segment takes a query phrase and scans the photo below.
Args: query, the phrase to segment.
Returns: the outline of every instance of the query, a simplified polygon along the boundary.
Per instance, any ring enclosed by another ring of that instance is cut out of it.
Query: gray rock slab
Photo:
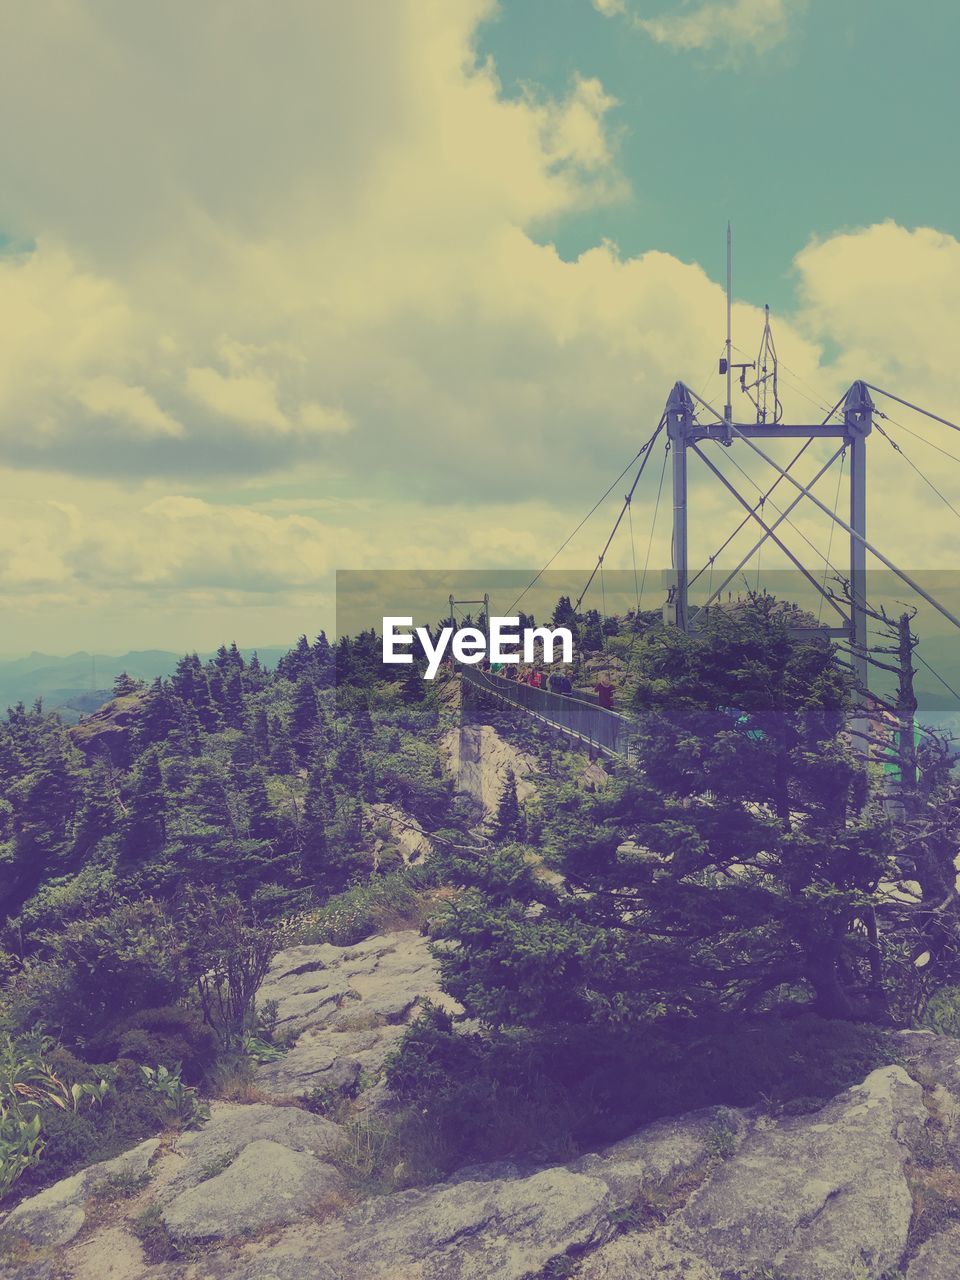
[[[467,1181],[385,1197],[367,1202],[282,1254],[282,1258],[257,1259],[225,1273],[234,1280],[408,1280],[523,1280],[572,1247],[588,1244],[603,1227],[610,1194],[602,1180],[559,1167],[508,1180]]]
[[[923,1244],[907,1268],[906,1280],[960,1280],[960,1224],[956,1224]]]
[[[108,1227],[95,1233],[71,1252],[69,1267],[71,1280],[138,1280],[149,1271],[139,1241],[122,1227]]]
[[[750,1125],[742,1112],[724,1108],[712,1108],[650,1124],[636,1134],[597,1153],[583,1157],[571,1165],[571,1169],[601,1178],[608,1185],[618,1204],[629,1205],[644,1191],[656,1188],[695,1169],[713,1153],[720,1138],[734,1146],[742,1143]]]
[[[173,1148],[180,1165],[172,1174],[158,1197],[159,1202],[168,1203],[185,1190],[210,1179],[211,1172],[220,1173],[252,1143],[266,1140],[296,1153],[305,1153],[322,1161],[335,1152],[342,1143],[344,1136],[342,1128],[328,1119],[297,1108],[264,1104],[236,1104],[216,1102],[212,1105],[210,1120],[199,1129],[180,1135]]]
[[[3,1228],[21,1236],[37,1247],[64,1245],[73,1239],[84,1226],[86,1219],[85,1202],[95,1192],[97,1187],[115,1177],[139,1178],[145,1173],[160,1144],[159,1139],[150,1139],[117,1157],[94,1165],[54,1184],[16,1206],[3,1222]]]
[[[859,1271],[872,1279],[899,1263],[904,1250],[912,1214],[912,1199],[902,1168],[909,1155],[908,1140],[919,1132],[926,1119],[921,1088],[898,1066],[876,1069],[863,1084],[845,1092],[815,1114],[757,1123],[734,1157],[722,1163],[691,1197],[670,1234],[673,1243],[701,1257],[719,1271],[774,1263],[787,1275],[810,1280],[848,1280]]]
[[[720,1273],[698,1256],[672,1243],[664,1230],[657,1230],[646,1233],[619,1236],[591,1253],[580,1262],[575,1280],[725,1280]]]
[[[256,1086],[273,1097],[283,1099],[300,1099],[317,1087],[344,1092],[353,1092],[363,1072],[373,1076],[380,1071],[387,1056],[396,1046],[403,1033],[402,1026],[384,1026],[358,1031],[328,1031],[313,1029],[303,1033],[292,1048],[278,1061],[262,1064],[255,1073]]]
[[[224,1171],[180,1193],[163,1210],[163,1222],[177,1241],[223,1240],[292,1222],[332,1203],[343,1190],[342,1177],[334,1167],[308,1154],[268,1140],[257,1140],[248,1144]]]
[[[277,1001],[278,1026],[286,1031],[302,1032],[308,1029],[360,1030],[379,1023],[400,1023],[422,998],[443,999],[438,983],[436,962],[430,954],[428,939],[410,929],[370,938],[350,947],[336,947],[326,944],[288,948],[275,957],[259,994],[260,1003],[270,1000]]]

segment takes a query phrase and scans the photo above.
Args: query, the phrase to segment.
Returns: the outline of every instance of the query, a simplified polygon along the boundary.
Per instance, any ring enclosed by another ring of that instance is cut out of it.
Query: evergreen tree
[[[127,697],[144,689],[145,685],[143,681],[135,679],[124,670],[114,679],[112,693],[114,698]]]
[[[503,785],[496,813],[494,827],[497,837],[504,840],[519,835],[521,814],[517,794],[515,774],[509,766],[505,771]]]
[[[254,714],[252,733],[253,742],[258,759],[263,762],[269,759],[271,748],[271,736],[268,716],[264,707],[258,707]]]
[[[269,763],[270,771],[276,774],[287,775],[292,774],[295,768],[295,760],[289,734],[278,716],[273,716],[270,722],[270,735],[271,743]]]
[[[140,759],[122,831],[122,853],[143,863],[161,851],[166,835],[166,801],[157,748],[150,748]]]
[[[138,748],[142,751],[152,745],[164,743],[180,724],[183,708],[178,705],[169,689],[161,677],[157,677],[152,684],[147,698],[137,720],[136,739]]]
[[[316,744],[316,738],[319,721],[319,711],[316,690],[311,680],[304,676],[298,682],[294,691],[293,706],[290,721],[290,740],[298,760],[302,763],[309,758]]]
[[[637,713],[641,726],[636,769],[619,768],[617,779],[596,795],[579,795],[549,820],[544,838],[553,867],[564,877],[564,890],[546,883],[511,845],[481,866],[472,861],[453,866],[457,878],[472,888],[453,905],[448,932],[459,944],[442,958],[446,989],[483,1023],[560,1029],[763,1008],[778,997],[807,1000],[828,1017],[872,1016],[883,1002],[869,939],[879,883],[889,865],[889,823],[869,805],[864,770],[843,741],[849,682],[829,642],[797,640],[776,610],[759,600],[740,612],[713,610],[696,637],[664,627],[643,636]]]

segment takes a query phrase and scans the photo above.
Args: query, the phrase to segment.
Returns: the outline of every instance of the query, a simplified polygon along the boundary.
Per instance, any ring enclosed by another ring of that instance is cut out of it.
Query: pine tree
[[[878,1007],[876,977],[867,940],[879,885],[890,864],[890,823],[867,804],[866,773],[843,739],[850,684],[829,642],[797,639],[774,609],[759,601],[740,611],[713,610],[695,637],[662,627],[643,634],[639,655],[637,766],[622,766],[606,789],[565,803],[545,829],[544,844],[566,887],[561,892],[534,872],[520,849],[508,845],[482,866],[466,860],[453,874],[474,890],[456,901],[447,933],[459,944],[444,957],[445,988],[475,1017],[491,1025],[568,1029],[762,1009],[777,999],[807,999],[826,1017],[866,1016]],[[509,827],[515,812],[508,799],[497,823]]]
[[[335,683],[335,658],[334,653],[324,632],[322,630],[316,640],[313,647],[315,677],[318,689],[332,688]]]
[[[316,744],[316,737],[319,721],[319,713],[316,690],[311,680],[305,677],[300,679],[295,688],[290,723],[290,740],[298,759],[302,764],[309,758]]]
[[[270,801],[263,775],[260,770],[254,770],[247,778],[243,794],[247,823],[247,830],[250,837],[257,840],[274,841],[279,837],[279,825],[277,815]]]
[[[112,693],[114,698],[126,697],[141,691],[145,688],[144,682],[133,678],[124,670],[114,679]]]
[[[495,833],[500,840],[518,836],[521,816],[517,794],[515,773],[508,766],[504,774],[504,780],[495,818],[494,825]]]
[[[122,838],[122,853],[143,863],[162,849],[166,835],[166,798],[157,748],[150,748],[140,759],[126,818],[123,825]]]
[[[269,763],[271,773],[283,775],[293,774],[296,764],[289,734],[278,717],[274,716],[270,721],[270,735],[271,743]]]
[[[269,759],[271,747],[271,739],[269,722],[266,710],[260,706],[254,713],[252,736],[254,745],[258,759],[263,762]]]
[[[320,885],[326,873],[328,857],[327,828],[334,815],[330,810],[326,774],[322,767],[314,765],[309,773],[306,793],[297,831],[297,840],[302,874],[314,886]]]
[[[178,706],[173,696],[161,677],[157,677],[153,682],[137,721],[136,737],[137,747],[141,751],[149,746],[165,742],[180,724],[183,708]]]

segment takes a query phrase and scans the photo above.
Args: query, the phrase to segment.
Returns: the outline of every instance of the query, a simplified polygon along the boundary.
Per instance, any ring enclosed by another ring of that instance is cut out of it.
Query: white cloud
[[[805,6],[807,0],[710,0],[685,12],[648,17],[636,16],[636,24],[657,42],[685,51],[721,48],[734,57],[746,51],[762,54],[784,42],[790,33],[792,20]]]
[[[115,419],[149,435],[155,434],[176,437],[180,437],[185,433],[182,424],[161,409],[149,393],[142,387],[128,385],[109,375],[100,375],[80,384],[76,391],[77,401],[94,416]]]
[[[0,111],[28,124],[0,133],[0,225],[34,250],[0,258],[0,482],[17,500],[0,518],[0,588],[11,608],[95,607],[113,630],[159,624],[143,602],[203,601],[205,619],[217,601],[271,600],[292,619],[333,566],[536,562],[552,550],[650,432],[677,377],[721,400],[715,369],[723,322],[723,292],[700,268],[655,251],[629,259],[604,242],[570,263],[542,240],[553,219],[620,194],[612,98],[597,79],[575,79],[562,96],[505,98],[494,67],[475,58],[477,24],[495,11],[489,0],[401,0],[335,5],[286,0],[282,24],[273,5],[219,1],[141,6],[87,0],[56,8],[20,2],[0,11]],[[806,303],[798,322],[776,319],[778,347],[790,368],[825,397],[883,357],[889,372],[947,404],[960,401],[953,366],[956,241],[883,227],[814,245],[797,260]],[[664,41],[705,49],[733,30],[741,44],[767,48],[794,6],[740,2],[691,8],[661,32]],[[751,349],[760,335],[760,311],[737,305],[737,341]],[[907,284],[929,280],[927,313],[916,312]],[[807,412],[798,384],[784,381],[790,408]],[[588,535],[566,562],[587,562],[596,551]],[[703,509],[717,522],[723,505],[712,492]],[[841,354],[824,367],[824,338]]]

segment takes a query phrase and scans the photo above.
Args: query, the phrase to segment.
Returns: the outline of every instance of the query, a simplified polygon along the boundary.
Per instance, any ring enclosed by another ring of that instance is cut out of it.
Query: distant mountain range
[[[41,697],[46,709],[57,711],[65,721],[75,722],[81,714],[95,710],[110,698],[114,679],[122,672],[149,683],[157,677],[171,675],[183,654],[159,650],[131,651],[120,656],[93,654],[83,651],[66,656],[54,656],[35,652],[26,657],[10,660],[0,660],[0,710],[21,701],[29,705]],[[244,658],[249,659],[255,650],[264,666],[272,668],[291,646],[266,646],[256,650],[241,649]],[[200,654],[203,659],[214,655]]]

